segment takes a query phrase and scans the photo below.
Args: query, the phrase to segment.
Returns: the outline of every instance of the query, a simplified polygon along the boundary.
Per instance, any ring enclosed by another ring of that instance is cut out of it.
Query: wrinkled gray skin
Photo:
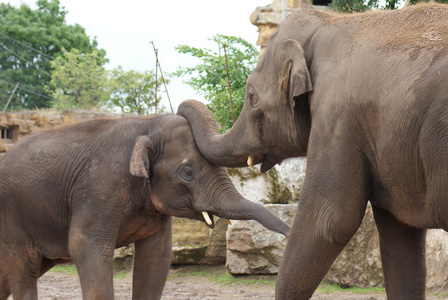
[[[210,163],[200,154],[187,121],[182,116],[166,115],[156,117],[90,121],[32,135],[18,143],[0,160],[0,299],[6,299],[11,292],[15,300],[26,299],[37,299],[37,279],[56,264],[74,261],[78,269],[84,299],[113,299],[113,253],[115,248],[135,242],[135,256],[133,276],[133,299],[160,299],[170,264],[171,252],[171,216],[184,217],[204,221],[201,211],[229,219],[255,219],[268,228],[286,235],[289,231],[288,225],[272,215],[263,207],[243,198],[235,189],[225,170]]]
[[[382,260],[388,299],[424,299],[426,269],[425,264],[425,237],[427,228],[442,228],[448,231],[448,53],[447,6],[422,5],[401,10],[372,12],[364,14],[343,15],[314,11],[300,11],[288,17],[268,43],[266,52],[248,79],[245,103],[241,114],[234,127],[226,135],[219,135],[210,114],[204,106],[194,101],[183,102],[178,112],[189,120],[199,148],[208,159],[218,165],[244,167],[249,154],[255,157],[255,163],[262,163],[261,170],[265,171],[285,158],[308,155],[307,171],[299,206],[278,276],[276,291],[276,299],[309,299],[337,256],[361,224],[368,200],[372,204],[376,223],[379,230]]]

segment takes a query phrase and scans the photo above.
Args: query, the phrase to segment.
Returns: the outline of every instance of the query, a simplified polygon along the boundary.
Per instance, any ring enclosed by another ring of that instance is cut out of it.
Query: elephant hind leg
[[[426,229],[412,227],[401,222],[394,217],[391,213],[372,204],[376,224],[379,232],[381,256],[385,279],[386,290],[388,298],[400,300],[425,299],[426,266],[425,255],[425,247]]]

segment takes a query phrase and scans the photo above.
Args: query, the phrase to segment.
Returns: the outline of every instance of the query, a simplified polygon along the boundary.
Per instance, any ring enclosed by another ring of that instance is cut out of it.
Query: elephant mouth
[[[206,223],[209,228],[214,229],[215,226],[214,217],[212,213],[206,211],[202,211],[202,214],[204,222]]]
[[[283,158],[278,157],[268,152],[269,153],[264,153],[263,158],[262,165],[261,163],[260,171],[261,173],[265,173],[276,165],[276,164],[281,165],[283,161]]]
[[[278,163],[279,165],[283,164],[281,159],[275,159],[270,155],[267,153],[263,153],[260,160],[256,159],[253,155],[249,155],[247,161],[247,165],[250,166],[254,165],[254,161],[256,161],[256,163],[260,163],[261,161],[261,165],[260,169],[261,173],[265,173],[273,167]]]
[[[266,158],[261,165],[260,170],[261,173],[265,173],[266,172],[276,165],[277,163],[271,161]],[[281,164],[281,163],[282,162],[278,163]]]
[[[205,223],[206,223],[209,228],[214,229],[215,225],[214,219],[214,215],[212,213],[205,211],[203,211],[201,212]],[[230,219],[224,218],[222,219],[225,219],[228,224],[231,225],[232,225],[232,221]]]

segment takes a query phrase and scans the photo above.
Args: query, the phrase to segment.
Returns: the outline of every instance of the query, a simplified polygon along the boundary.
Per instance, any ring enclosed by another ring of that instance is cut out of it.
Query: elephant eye
[[[251,107],[254,108],[258,107],[259,103],[258,98],[255,94],[250,93],[249,95],[249,99],[251,104]]]
[[[191,181],[195,179],[196,177],[196,173],[194,169],[191,165],[186,165],[182,167],[180,171],[180,175],[183,179],[187,181]]]

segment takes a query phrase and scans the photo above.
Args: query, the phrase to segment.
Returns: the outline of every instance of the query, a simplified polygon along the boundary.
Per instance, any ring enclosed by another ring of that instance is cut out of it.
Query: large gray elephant
[[[196,101],[184,101],[177,111],[189,120],[199,148],[206,158],[218,165],[236,167],[260,163],[262,173],[286,158],[307,155],[308,160],[305,180],[299,206],[278,276],[276,291],[277,299],[309,299],[336,258],[361,224],[368,201],[371,202],[380,237],[381,253],[388,299],[425,299],[425,236],[427,228],[448,228],[448,6],[427,4],[394,11],[379,11],[349,15],[311,10],[302,10],[291,15],[284,21],[268,43],[266,51],[247,81],[246,98],[240,117],[228,133],[220,136],[207,108]]]
[[[135,255],[133,275],[133,299],[160,299],[164,284],[169,270],[171,255],[171,216],[184,217],[203,221],[213,228],[214,224],[213,215],[231,219],[255,219],[267,228],[286,235],[290,227],[263,207],[243,198],[235,189],[225,169],[212,164],[203,157],[197,148],[190,128],[186,119],[175,115],[90,121],[35,134],[21,141],[0,160],[0,299],[5,300],[11,292],[15,300],[37,299],[37,279],[56,264],[74,261],[78,270],[84,299],[113,299],[113,253],[115,248],[135,242]]]

